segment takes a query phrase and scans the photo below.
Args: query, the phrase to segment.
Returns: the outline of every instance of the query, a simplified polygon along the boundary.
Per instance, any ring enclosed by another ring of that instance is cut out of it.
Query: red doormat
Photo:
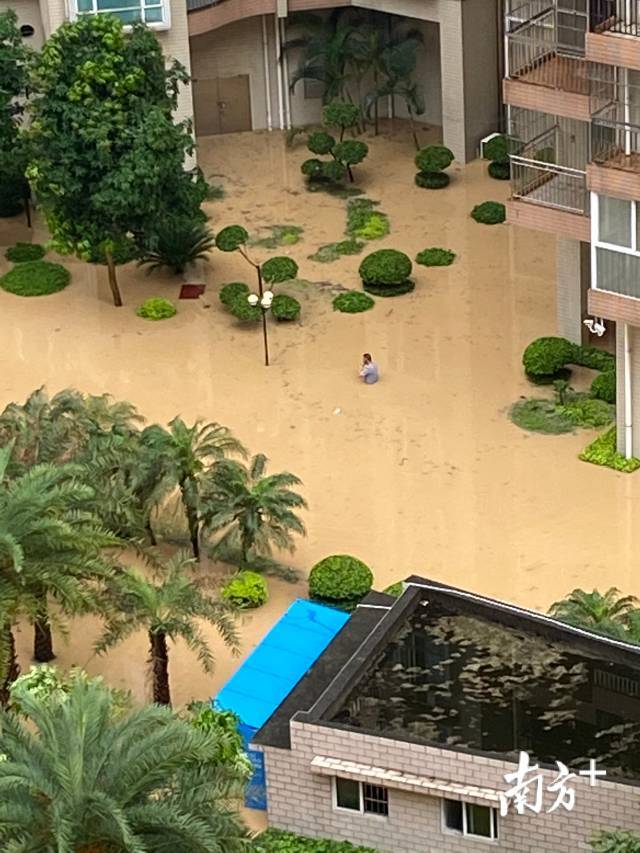
[[[205,292],[205,285],[199,284],[184,284],[181,288],[179,296],[179,299],[196,299]]]

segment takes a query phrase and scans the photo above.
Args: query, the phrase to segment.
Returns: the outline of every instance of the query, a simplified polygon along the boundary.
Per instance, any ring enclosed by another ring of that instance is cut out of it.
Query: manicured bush
[[[446,266],[452,264],[456,256],[453,251],[442,248],[435,247],[425,249],[418,254],[415,259],[417,263],[426,266]]]
[[[326,155],[330,153],[336,143],[335,138],[329,134],[323,131],[318,131],[311,134],[308,139],[307,146],[312,153],[319,155]]]
[[[219,294],[219,298],[223,305],[228,308],[237,300],[240,298],[246,299],[250,291],[248,285],[242,282],[231,282],[222,287]]]
[[[322,163],[321,176],[324,179],[336,183],[343,181],[347,175],[347,169],[344,164],[336,160],[330,160]]]
[[[603,371],[615,370],[615,356],[607,351],[591,346],[576,346],[572,363],[593,369]]]
[[[510,180],[510,164],[508,163],[491,162],[488,167],[488,172],[491,177],[498,180]]]
[[[281,321],[295,321],[300,315],[301,307],[299,302],[295,298],[285,294],[278,294],[273,299],[271,307],[271,311],[276,320]]]
[[[493,161],[489,164],[488,171],[491,177],[500,180],[508,180],[510,176],[509,147],[507,137],[503,135],[498,135],[484,145],[484,158]]]
[[[359,267],[359,273],[362,280],[364,289],[376,295],[386,296],[397,295],[413,290],[414,285],[409,278],[412,268],[412,264],[410,258],[402,252],[391,249],[382,249],[368,255],[361,263]]]
[[[298,265],[293,259],[283,256],[278,256],[269,259],[261,266],[262,277],[264,281],[270,284],[275,284],[294,279],[298,276]]]
[[[523,354],[523,365],[527,376],[553,376],[568,363],[573,363],[577,353],[577,346],[564,338],[547,336],[536,339],[527,346]]]
[[[604,401],[610,404],[616,404],[616,374],[615,370],[608,370],[597,375],[592,382],[590,388],[590,394],[593,398]]]
[[[252,853],[377,853],[374,849],[368,847],[356,846],[346,841],[337,841],[319,838],[309,838],[285,831],[271,828],[262,833],[253,840],[251,847]]]
[[[231,313],[235,318],[244,323],[253,323],[259,321],[262,316],[262,310],[260,305],[251,305],[245,296],[240,296],[234,301],[227,305]]]
[[[178,312],[175,306],[168,300],[164,298],[149,298],[138,307],[136,314],[140,317],[149,320],[155,321],[169,318],[173,316]]]
[[[249,237],[248,232],[242,226],[234,225],[226,227],[219,232],[215,241],[217,248],[225,252],[231,252],[236,250],[242,245],[247,244]]]
[[[333,309],[345,313],[359,313],[371,309],[375,304],[375,300],[367,294],[360,291],[347,291],[336,296],[333,300]]]
[[[487,201],[475,206],[472,210],[470,215],[477,222],[490,225],[497,224],[504,222],[506,217],[506,209],[504,204],[493,201]]]
[[[311,598],[343,606],[353,606],[367,594],[371,588],[373,581],[373,575],[368,566],[356,558],[348,555],[334,555],[325,558],[316,564],[312,569],[309,576],[309,591]]]
[[[329,127],[334,127],[339,128],[342,134],[345,130],[356,126],[360,121],[361,115],[360,108],[354,104],[346,102],[336,101],[325,106],[323,110],[323,124]]]
[[[358,140],[346,140],[336,144],[333,149],[333,156],[339,161],[347,166],[356,165],[362,162],[368,154],[369,149],[366,144]]]
[[[46,253],[45,247],[36,243],[31,243],[19,242],[7,249],[4,256],[10,261],[14,263],[21,263],[29,261],[40,260]]]
[[[564,405],[557,408],[563,412],[578,426],[593,428],[597,428],[605,426],[613,420],[615,416],[615,411],[612,405],[600,399],[592,399],[584,396],[580,396]]]
[[[386,587],[383,591],[385,594],[395,597],[400,597],[404,590],[404,586],[403,581],[398,581]]]
[[[222,598],[238,607],[249,609],[258,607],[266,603],[268,596],[267,584],[263,576],[253,571],[243,570],[230,579],[222,588]]]
[[[609,467],[621,472],[631,473],[640,468],[640,459],[633,457],[629,459],[617,451],[617,444],[616,427],[613,426],[589,444],[579,456],[581,460],[594,464]]]
[[[443,188],[449,184],[449,176],[445,174],[443,170],[449,167],[454,159],[453,153],[445,145],[429,145],[419,150],[415,157],[415,164],[418,170],[415,180],[416,184],[423,188],[437,189]]]
[[[22,296],[32,296],[47,295],[64,289],[68,284],[71,278],[69,271],[61,265],[42,260],[35,260],[18,264],[0,278],[0,287],[11,293]]]
[[[301,163],[301,172],[307,177],[311,179],[322,177],[323,161],[316,158],[311,158]]]
[[[624,830],[608,830],[596,833],[591,840],[591,846],[594,853],[640,853],[640,835]]]

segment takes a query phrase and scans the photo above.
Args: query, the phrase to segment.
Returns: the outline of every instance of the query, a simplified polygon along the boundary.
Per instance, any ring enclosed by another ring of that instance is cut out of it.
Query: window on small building
[[[494,840],[498,838],[497,810],[490,807],[448,799],[443,799],[443,823],[446,830],[466,836],[480,837]]]
[[[626,247],[631,247],[631,202],[625,200],[607,196],[599,196],[599,241],[605,243]]]
[[[165,0],[76,0],[77,14],[89,14],[110,13],[116,15],[126,26],[138,22],[143,22],[149,24],[161,24],[166,22]]]
[[[364,783],[336,776],[334,780],[334,804],[337,809],[342,809],[381,816],[387,816],[389,812],[388,801],[388,789],[382,786]]]

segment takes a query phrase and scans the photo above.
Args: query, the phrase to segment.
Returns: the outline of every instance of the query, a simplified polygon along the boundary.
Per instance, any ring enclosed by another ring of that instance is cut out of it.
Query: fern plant
[[[139,266],[147,266],[149,273],[157,269],[165,267],[175,274],[183,273],[188,264],[200,259],[207,260],[208,253],[215,245],[215,238],[209,228],[202,224],[186,219],[170,219],[163,222],[149,240],[138,263]]]

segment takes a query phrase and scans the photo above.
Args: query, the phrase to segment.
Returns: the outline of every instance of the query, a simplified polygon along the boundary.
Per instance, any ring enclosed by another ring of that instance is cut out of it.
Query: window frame
[[[445,803],[452,798],[443,797],[441,801],[441,824],[443,833],[449,834],[462,838],[467,838],[492,844],[498,843],[500,838],[498,815],[497,808],[479,803],[474,803],[463,800],[453,800],[456,802],[460,802],[462,806],[462,831],[448,827],[446,821],[446,810]],[[474,806],[488,809],[490,814],[490,824],[492,835],[490,836],[479,835],[468,831],[468,826],[467,807]]]
[[[630,236],[631,247],[626,247],[600,240],[600,195],[606,196],[605,192],[601,194],[591,191],[590,196],[591,241],[590,246],[591,274],[591,289],[617,293],[617,291],[610,291],[599,285],[598,270],[597,250],[601,249],[616,253],[640,258],[640,237],[638,230],[640,219],[639,201],[627,199],[619,199],[630,203]],[[633,295],[629,298],[638,298]]]
[[[171,28],[171,0],[159,0],[159,5],[162,10],[162,21],[145,21],[142,15],[140,21],[151,30],[163,31]],[[78,8],[78,0],[70,0],[71,8],[71,19],[75,21],[80,17],[87,15],[113,14],[118,17],[117,10],[101,10],[97,9],[97,4],[98,0],[91,0],[92,6],[92,11],[81,12]],[[121,0],[122,8],[118,11],[126,11],[130,4],[130,0]],[[133,24],[123,22],[123,26],[126,32],[131,31]],[[140,4],[141,10],[144,10],[144,0],[140,0]]]
[[[385,820],[389,818],[389,789],[385,786],[378,783],[374,780],[366,783],[357,779],[350,779],[340,776],[331,776],[332,806],[333,810],[341,813],[354,814]],[[372,811],[365,810],[364,805],[364,785],[366,784],[381,788],[386,792],[387,802],[387,813],[383,814]],[[350,782],[354,782],[358,785],[359,801],[359,809],[354,809],[338,805],[337,796],[337,784],[339,778]]]

